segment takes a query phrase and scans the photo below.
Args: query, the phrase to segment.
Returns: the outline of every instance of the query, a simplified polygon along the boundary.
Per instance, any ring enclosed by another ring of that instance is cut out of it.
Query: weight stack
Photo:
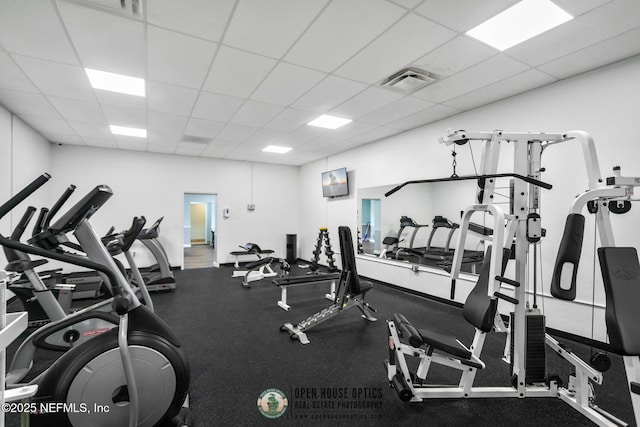
[[[536,309],[531,309],[526,312],[525,318],[527,338],[525,344],[525,362],[526,373],[525,384],[541,383],[546,381],[547,374],[546,363],[545,338],[545,317]],[[515,324],[514,312],[512,312],[510,317],[511,337],[511,341],[510,345],[511,351],[511,369],[513,373],[514,338]]]

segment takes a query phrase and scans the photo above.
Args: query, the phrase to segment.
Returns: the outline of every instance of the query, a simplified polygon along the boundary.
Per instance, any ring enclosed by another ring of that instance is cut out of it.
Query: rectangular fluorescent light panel
[[[113,135],[118,135],[145,138],[147,137],[147,133],[146,129],[135,128],[119,126],[110,125],[110,129]]]
[[[549,0],[523,0],[467,32],[466,34],[501,51],[505,50],[573,19],[573,17]]]
[[[351,119],[341,118],[333,116],[327,115],[322,115],[307,124],[313,126],[325,128],[330,129],[336,129],[345,125],[351,122]]]
[[[266,147],[261,151],[266,152],[282,154],[286,153],[292,150],[292,148],[290,147],[278,146],[272,145],[270,145]]]
[[[86,73],[93,88],[143,97],[145,96],[145,81],[144,79],[118,74],[85,68]]]

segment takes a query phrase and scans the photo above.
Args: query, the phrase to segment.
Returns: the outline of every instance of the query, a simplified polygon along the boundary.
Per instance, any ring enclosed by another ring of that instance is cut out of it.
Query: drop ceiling
[[[300,165],[639,54],[640,54],[640,2],[636,0],[553,0],[576,19],[521,44],[500,52],[463,34],[486,19],[515,4],[516,0],[182,0],[140,0],[137,14],[131,10],[132,0],[122,9],[119,0],[0,0],[0,103],[53,143],[293,165]],[[146,97],[119,94],[91,88],[84,67],[146,79]],[[408,66],[423,69],[438,80],[409,95],[378,85],[388,77]],[[322,113],[353,119],[351,123],[334,131],[305,125]],[[109,124],[148,129],[147,139],[111,135]],[[260,150],[269,144],[294,147],[286,154],[265,153]]]

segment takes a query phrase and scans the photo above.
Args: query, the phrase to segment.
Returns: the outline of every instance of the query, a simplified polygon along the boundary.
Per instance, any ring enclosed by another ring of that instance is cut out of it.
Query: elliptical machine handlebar
[[[12,210],[20,203],[33,193],[48,181],[51,177],[49,174],[45,173],[33,181],[23,189],[2,205],[0,207],[0,219],[4,217],[8,213]]]
[[[115,274],[112,270],[103,265],[78,256],[67,254],[57,252],[25,244],[15,241],[0,234],[0,245],[19,251],[48,258],[98,271],[104,274],[110,282],[114,296],[122,294],[122,290]],[[52,177],[46,173],[37,178],[6,202],[0,206],[0,219],[5,216],[13,209],[47,182]]]
[[[46,207],[42,207],[40,210],[39,214],[32,231],[32,236],[35,236],[41,233],[44,229],[44,224],[46,221],[49,211],[50,210]]]
[[[45,228],[49,226],[51,220],[56,214],[60,209],[64,203],[68,200],[72,193],[75,191],[76,187],[75,185],[70,185],[63,193],[61,197],[57,200],[53,207],[50,210],[43,224],[41,231]]]
[[[12,233],[10,237],[11,239],[19,242],[28,224],[36,211],[36,208],[30,205],[25,212]]]

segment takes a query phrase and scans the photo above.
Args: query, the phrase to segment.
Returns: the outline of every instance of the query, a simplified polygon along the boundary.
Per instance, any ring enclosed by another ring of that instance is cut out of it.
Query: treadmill
[[[141,230],[137,238],[153,255],[157,263],[149,267],[140,270],[148,291],[172,291],[176,289],[176,282],[170,267],[167,255],[164,249],[158,240],[159,234],[159,227],[164,217],[160,217],[150,228]]]

